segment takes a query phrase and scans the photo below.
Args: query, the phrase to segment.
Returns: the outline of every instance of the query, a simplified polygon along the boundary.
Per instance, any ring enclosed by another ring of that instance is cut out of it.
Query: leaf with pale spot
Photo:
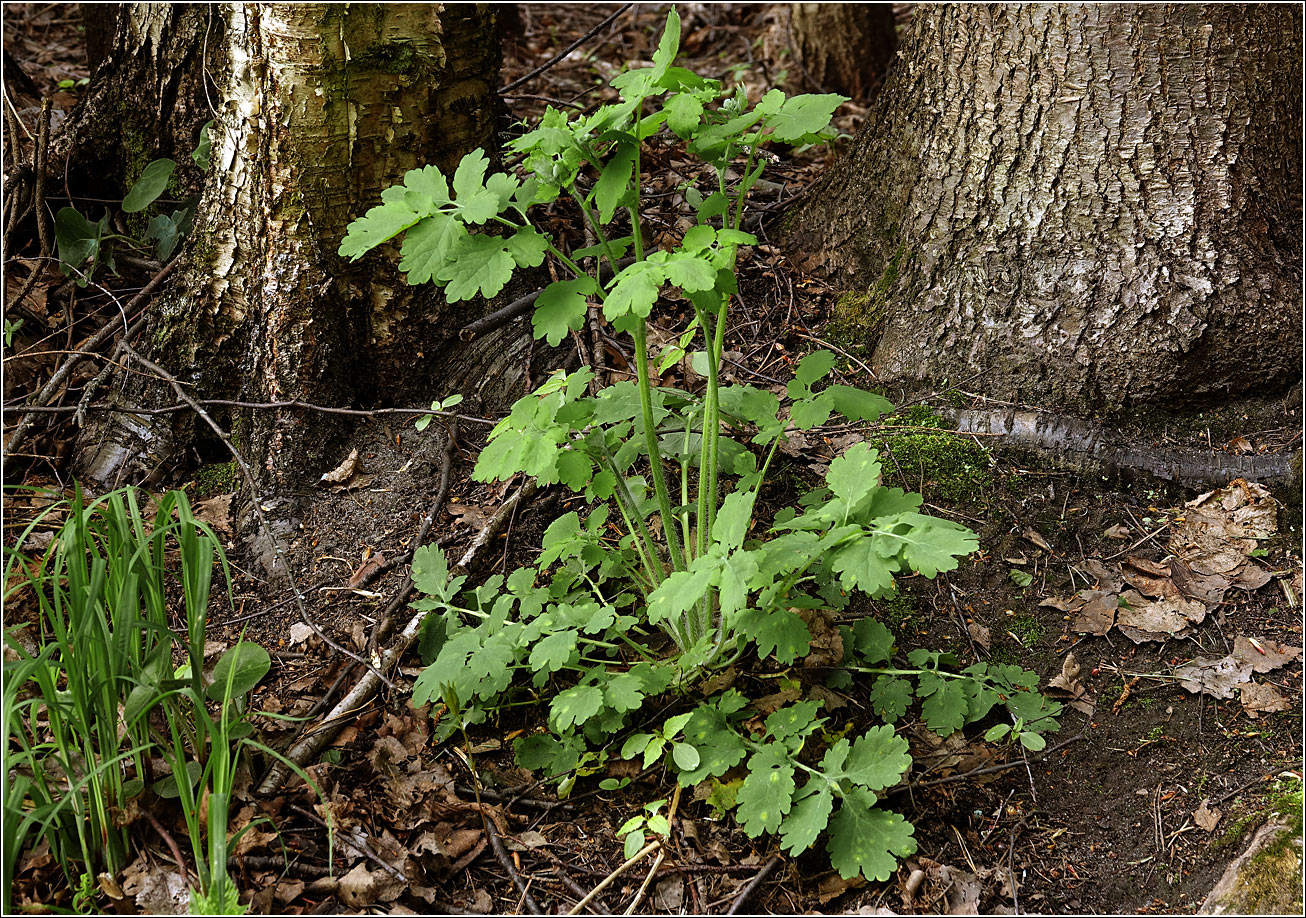
[[[808,780],[803,789],[796,795],[790,812],[782,823],[780,831],[782,849],[794,856],[811,847],[826,827],[833,807],[833,796],[827,782],[819,776],[813,775]]]
[[[795,785],[793,778],[794,767],[784,750],[771,743],[752,755],[749,761],[749,774],[739,790],[737,817],[749,837],[755,838],[764,833],[773,833],[778,830],[784,816],[790,811]]]
[[[845,796],[838,811],[830,821],[826,847],[833,865],[845,880],[861,874],[869,881],[884,882],[896,871],[898,859],[915,853],[916,847],[912,825],[896,813],[875,808],[877,798],[873,793],[857,788]]]
[[[576,726],[583,724],[602,710],[604,697],[602,688],[592,685],[574,687],[558,694],[553,700],[550,710],[550,722],[554,730],[561,734]]]

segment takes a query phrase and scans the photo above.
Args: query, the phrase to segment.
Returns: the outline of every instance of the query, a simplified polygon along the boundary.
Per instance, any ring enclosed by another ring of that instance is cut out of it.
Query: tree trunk
[[[801,72],[817,92],[837,92],[855,99],[868,99],[881,84],[897,50],[897,40],[893,3],[795,3],[789,5],[789,26],[792,49]]]
[[[74,189],[98,198],[112,197],[115,186],[119,196],[129,189],[150,161],[165,157],[178,163],[172,188],[192,194],[200,188],[201,174],[189,156],[196,147],[201,126],[213,117],[208,104],[217,87],[210,78],[206,94],[205,75],[219,72],[223,65],[222,21],[216,7],[197,4],[125,3],[121,4],[81,4],[87,36],[87,50],[93,78],[87,99],[75,110],[52,139],[50,161],[57,164]]]
[[[299,399],[331,406],[419,401],[456,391],[496,403],[520,392],[520,350],[530,342],[513,329],[486,336],[454,358],[459,328],[472,316],[452,311],[428,289],[409,287],[397,269],[397,249],[350,264],[335,254],[349,222],[379,202],[380,191],[400,180],[407,170],[431,163],[451,171],[465,152],[493,145],[498,53],[493,10],[484,5],[276,4],[214,6],[222,48],[206,52],[225,61],[213,99],[217,112],[210,165],[195,222],[170,289],[152,305],[148,344],[137,344],[202,397],[268,401]],[[264,411],[215,413],[262,476],[264,494],[289,494],[337,460],[327,450],[342,431],[316,413]],[[77,472],[103,484],[133,479],[176,457],[195,440],[198,422],[113,415],[82,434]],[[171,404],[177,400],[169,387],[132,377],[116,397],[127,405]],[[208,459],[222,461],[221,446],[210,441]]]
[[[1105,416],[1141,405],[1200,407],[1247,395],[1280,392],[1301,377],[1301,11],[1289,6],[1036,5],[947,5],[919,7],[898,66],[848,154],[823,180],[786,228],[788,245],[854,292],[842,298],[841,312],[872,349],[875,372],[915,385],[954,384],[998,398]]]

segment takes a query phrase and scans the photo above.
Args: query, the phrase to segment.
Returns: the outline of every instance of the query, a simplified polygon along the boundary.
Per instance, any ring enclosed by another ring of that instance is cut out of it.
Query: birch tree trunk
[[[852,292],[841,300],[844,317],[872,350],[874,370],[914,388],[948,383],[1003,399],[1102,416],[1138,406],[1204,407],[1241,396],[1279,393],[1301,378],[1301,10],[1290,6],[1172,5],[946,5],[919,6],[901,57],[858,139],[787,226],[788,245]]]
[[[216,79],[212,158],[192,231],[169,290],[152,305],[148,342],[137,344],[202,397],[268,401],[301,399],[326,405],[369,405],[417,402],[454,391],[499,401],[521,376],[519,335],[507,330],[462,347],[456,332],[471,316],[453,313],[432,291],[409,287],[397,270],[397,250],[349,264],[335,253],[348,223],[377,202],[382,189],[399,181],[407,170],[431,163],[451,171],[464,154],[478,147],[493,148],[499,51],[493,12],[487,5],[238,3],[209,8],[219,21],[208,33],[207,59],[223,61]],[[327,468],[329,445],[342,430],[321,416],[289,411],[214,412],[262,475],[264,493],[286,494]],[[103,483],[137,479],[178,458],[196,439],[196,420],[107,415],[79,439],[78,475]],[[176,399],[166,386],[132,377],[116,397],[125,405],[171,404]]]

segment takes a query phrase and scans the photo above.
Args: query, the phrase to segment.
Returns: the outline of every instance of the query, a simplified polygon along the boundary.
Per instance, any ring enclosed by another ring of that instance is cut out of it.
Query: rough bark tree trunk
[[[198,190],[201,177],[190,157],[202,125],[214,116],[209,108],[215,88],[211,78],[205,87],[206,74],[218,73],[223,65],[222,19],[216,7],[194,4],[123,3],[81,5],[86,27],[88,59],[94,75],[87,100],[75,110],[52,139],[50,162],[66,167],[70,183],[95,197],[107,198],[127,191],[150,160],[172,158],[178,165],[173,187],[190,193]]]
[[[521,376],[520,331],[504,329],[459,350],[458,330],[471,315],[452,311],[429,290],[409,287],[397,269],[397,250],[349,264],[335,253],[348,223],[379,201],[380,191],[401,179],[406,170],[431,163],[450,171],[464,154],[478,147],[493,148],[499,54],[493,12],[487,5],[227,4],[212,10],[220,21],[220,58],[211,164],[192,230],[170,289],[152,306],[146,351],[202,397],[271,401],[296,398],[328,405],[385,404],[458,392],[497,403]],[[327,447],[340,430],[321,416],[288,411],[221,412],[242,451],[261,472],[263,493],[287,495],[329,466]],[[77,473],[104,484],[138,478],[194,440],[197,422],[111,414],[80,437]],[[168,404],[175,400],[168,387],[131,377],[116,397],[126,405]]]
[[[812,91],[841,93],[856,99],[868,99],[881,84],[898,48],[893,3],[795,3],[789,5],[789,26],[792,49],[802,73],[814,84]]]
[[[859,137],[787,225],[787,243],[850,290],[840,309],[872,349],[874,370],[912,385],[951,383],[997,398],[1104,416],[1142,405],[1199,407],[1242,396],[1279,392],[1301,378],[1301,11],[1287,6],[1057,5],[946,5],[918,8],[900,60]]]

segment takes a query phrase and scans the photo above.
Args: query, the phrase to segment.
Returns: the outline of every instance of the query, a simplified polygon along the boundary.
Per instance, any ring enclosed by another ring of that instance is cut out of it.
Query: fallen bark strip
[[[1132,442],[1125,433],[1064,415],[1013,409],[970,410],[942,410],[944,416],[956,424],[959,432],[1002,436],[1007,443],[1039,452],[1056,465],[1085,473],[1110,475],[1122,471],[1142,472],[1160,479],[1196,488],[1222,485],[1238,477],[1269,484],[1290,484],[1294,477],[1293,453],[1235,454],[1178,447],[1149,446]]]
[[[383,684],[380,672],[393,670],[417,640],[423,623],[432,610],[422,610],[416,612],[386,650],[378,656],[373,656],[372,665],[349,692],[341,699],[316,729],[308,732],[285,754],[285,758],[301,768],[327,744],[354,713],[362,709]],[[504,528],[518,506],[531,498],[538,488],[533,480],[528,480],[504,503],[481,531],[452,570],[462,573],[474,564],[494,537]],[[258,786],[256,793],[263,795],[275,793],[291,772],[291,767],[279,759]]]

